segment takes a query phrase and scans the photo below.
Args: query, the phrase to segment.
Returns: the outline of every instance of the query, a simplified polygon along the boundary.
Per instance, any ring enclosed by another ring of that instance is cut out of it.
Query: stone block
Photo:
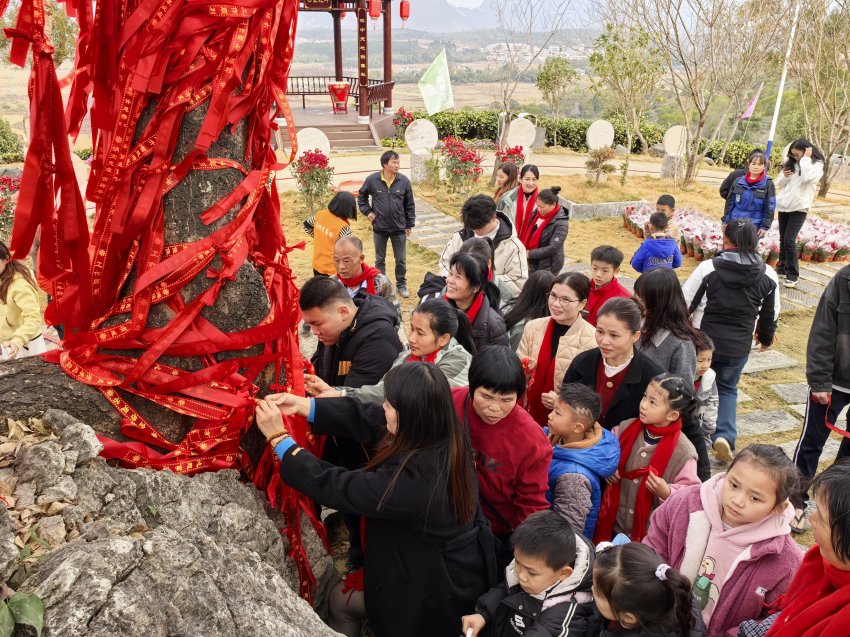
[[[411,153],[411,182],[414,184],[419,184],[425,182],[427,178],[427,174],[426,161],[431,158],[431,154],[428,150],[418,149]]]
[[[681,179],[685,173],[685,165],[684,158],[667,155],[665,155],[662,161],[660,175],[661,179]]]
[[[751,413],[736,416],[738,437],[777,434],[800,428],[800,420],[783,410],[774,410]]]
[[[798,365],[797,361],[775,350],[769,350],[766,352],[754,352],[750,354],[749,359],[742,373],[751,374],[776,369],[790,368]]]
[[[775,384],[770,387],[786,402],[795,404],[804,403],[808,400],[809,389],[807,383],[787,383],[783,384]]]
[[[743,391],[739,389],[737,395],[737,404],[739,404],[752,401],[752,397],[747,394]]]

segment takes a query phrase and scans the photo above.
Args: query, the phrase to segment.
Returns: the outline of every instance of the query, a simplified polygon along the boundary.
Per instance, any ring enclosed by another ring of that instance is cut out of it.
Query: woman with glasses
[[[534,377],[527,394],[528,411],[541,426],[545,425],[552,409],[566,371],[577,354],[596,347],[594,327],[582,318],[581,313],[586,306],[590,288],[590,281],[583,273],[572,272],[562,274],[554,279],[548,297],[549,316],[532,320],[526,324],[517,352],[520,358],[527,358],[534,367]]]

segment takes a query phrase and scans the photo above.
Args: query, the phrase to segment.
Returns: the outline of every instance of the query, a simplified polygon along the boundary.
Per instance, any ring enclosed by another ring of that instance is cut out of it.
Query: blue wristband
[[[316,402],[315,398],[310,398],[310,405],[309,412],[307,418],[307,422],[313,423],[315,419]]]
[[[290,447],[295,446],[295,442],[290,435],[280,442],[274,447],[274,451],[278,458],[282,460],[284,455],[288,451]]]

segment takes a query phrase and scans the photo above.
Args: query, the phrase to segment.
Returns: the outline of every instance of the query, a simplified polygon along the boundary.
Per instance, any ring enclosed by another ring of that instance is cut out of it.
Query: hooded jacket
[[[691,312],[694,326],[703,330],[714,341],[716,354],[736,358],[746,357],[750,353],[753,332],[756,332],[760,343],[765,346],[772,345],[781,306],[777,276],[773,268],[769,268],[759,259],[753,259],[733,248],[723,252],[712,260],[702,262],[683,285],[683,293]]]
[[[350,326],[341,335],[337,344],[328,347],[320,342],[312,359],[317,375],[331,386],[359,387],[378,383],[392,366],[403,347],[398,336],[399,316],[395,308],[383,298],[372,295],[357,295],[353,300],[358,309]]]
[[[555,275],[559,274],[564,265],[565,259],[564,249],[569,227],[569,210],[561,206],[541,234],[539,247],[528,249],[528,259],[530,271],[549,270]],[[533,227],[538,217],[539,212],[535,209],[529,222]]]
[[[682,489],[675,493],[653,513],[648,534],[643,543],[653,547],[663,559],[691,580],[698,598],[714,600],[709,626],[710,634],[717,637],[737,637],[739,625],[745,620],[762,618],[768,615],[768,607],[784,594],[802,560],[802,549],[791,539],[789,522],[793,517],[793,506],[787,502],[782,514],[769,516],[761,521],[725,530],[721,518],[720,496],[726,473],[715,476],[705,483]],[[725,570],[725,577],[721,587],[714,585],[716,556],[717,551],[728,551],[736,555]]]
[[[529,275],[528,257],[524,246],[518,237],[511,221],[503,212],[497,212],[499,225],[492,239],[494,249],[493,266],[493,273],[499,277],[500,289],[510,292],[508,299],[503,295],[502,301],[518,296]],[[440,260],[441,276],[446,277],[449,272],[449,265],[451,257],[459,251],[464,241],[476,236],[473,231],[465,227],[453,234],[443,251]]]
[[[595,438],[566,446],[559,445],[553,446],[553,457],[549,468],[547,498],[554,509],[563,515],[563,509],[574,510],[579,499],[572,492],[571,484],[577,477],[590,492],[590,508],[586,510],[582,534],[588,537],[593,537],[602,495],[602,482],[616,472],[620,456],[620,447],[618,437],[611,432],[597,425]],[[574,520],[568,518],[572,525]]]
[[[733,220],[740,219],[748,219],[760,230],[769,230],[773,220],[776,203],[775,187],[771,178],[764,172],[758,182],[751,184],[747,181],[746,174],[734,182],[727,198],[722,223],[726,224]]]
[[[807,211],[811,206],[815,197],[818,183],[823,175],[824,166],[822,162],[813,162],[811,158],[803,156],[795,165],[793,174],[787,178],[781,170],[775,184],[782,188],[776,197],[776,210],[782,212]]]
[[[530,637],[562,637],[566,636],[589,637],[597,635],[601,626],[592,599],[592,573],[595,556],[592,544],[583,536],[576,534],[577,553],[572,574],[544,592],[534,595],[525,592],[520,585],[512,562],[505,570],[505,581],[480,597],[476,604],[476,612],[482,615],[487,623],[481,635],[492,637],[513,637],[523,635]]]
[[[438,353],[434,363],[444,374],[449,382],[450,387],[468,387],[468,372],[472,357],[470,353],[456,341],[452,338],[450,342]],[[363,402],[383,403],[385,399],[383,377],[378,383],[344,390],[346,396],[354,397]],[[392,366],[394,368],[405,363],[411,355],[410,350],[404,350],[396,359]]]
[[[660,236],[652,235],[643,241],[631,260],[631,265],[637,272],[641,273],[656,267],[667,267],[675,269],[680,267],[682,263],[682,257],[678,241],[670,236]]]
[[[824,291],[817,307],[808,339],[806,362],[806,377],[812,392],[831,392],[834,385],[850,389],[850,266],[846,266],[837,272]]]

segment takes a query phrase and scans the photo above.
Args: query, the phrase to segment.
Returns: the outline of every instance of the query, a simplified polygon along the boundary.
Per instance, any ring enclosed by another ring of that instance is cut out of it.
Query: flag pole
[[[766,150],[767,162],[769,163],[774,140],[775,132],[779,115],[784,87],[786,79],[790,57],[801,6],[801,2],[797,0],[793,18],[780,81],[772,120]]]

